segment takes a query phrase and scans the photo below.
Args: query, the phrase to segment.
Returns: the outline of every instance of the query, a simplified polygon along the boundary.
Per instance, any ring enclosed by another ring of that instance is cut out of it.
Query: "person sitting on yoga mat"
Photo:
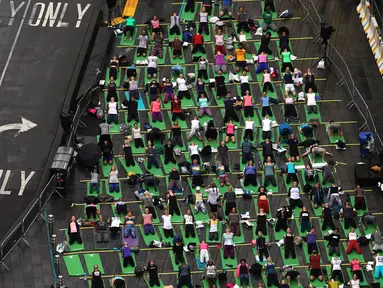
[[[180,241],[176,241],[173,245],[172,250],[174,254],[175,260],[176,265],[178,265],[184,262],[183,245],[184,244]]]
[[[118,119],[118,105],[114,97],[111,97],[110,101],[108,102],[106,107],[107,123],[110,124],[115,123],[117,126],[119,122]]]
[[[279,45],[280,51],[284,51],[286,48],[288,52],[289,50],[290,52],[289,37],[286,31],[282,31],[279,36]]]
[[[251,143],[247,137],[245,137],[244,142],[243,141],[241,146],[242,148],[242,164],[246,164],[247,162],[251,160],[254,161],[253,152],[254,149],[255,151],[255,146]],[[245,131],[245,136],[247,136],[247,134],[250,134],[251,137],[251,133],[247,133],[246,132],[247,128]],[[246,127],[250,127],[250,125],[245,124]],[[250,117],[247,122],[252,120]],[[250,131],[252,132],[254,131],[252,130]],[[253,123],[252,123],[253,125],[255,124]],[[250,130],[250,128],[248,129]],[[251,140],[253,140],[252,138]]]
[[[228,95],[227,95],[224,100],[225,111],[224,120],[223,118],[224,123],[226,123],[230,120],[232,120],[238,122],[239,120],[239,118],[235,110],[235,109],[234,105],[236,101],[231,97]]]
[[[180,215],[181,215],[178,204],[176,194],[172,191],[174,190],[168,190],[168,192],[165,196],[165,201],[167,201],[168,205],[168,207],[170,215],[174,215],[174,213],[179,216]]]
[[[148,272],[149,276],[149,285],[150,287],[157,286],[161,286],[158,273],[158,268],[154,261],[152,260],[150,260],[147,265],[146,270]]]
[[[321,269],[320,258],[321,257],[317,254],[317,250],[315,250],[311,253],[313,254],[309,256],[310,263],[309,261],[310,277],[310,281],[315,281],[313,280],[318,279],[319,281],[323,281],[323,277]]]
[[[240,83],[241,96],[245,96],[245,95],[250,93],[250,90],[249,77],[246,70],[243,70],[240,76],[239,75]]]
[[[310,255],[314,252],[312,251],[318,250],[317,243],[316,235],[316,231],[315,227],[310,227],[310,229],[306,234],[307,243],[308,247],[308,254]]]
[[[371,238],[372,254],[373,254],[377,253],[379,251],[383,251],[383,241],[382,234],[374,225],[374,231],[371,236]],[[376,218],[374,222],[376,223]],[[365,218],[367,216],[366,214]],[[374,217],[376,217],[375,215]]]
[[[191,270],[189,265],[184,262],[186,261],[182,261],[182,265],[179,267],[178,278],[177,288],[181,288],[185,286],[189,288],[192,288],[193,286],[191,280]],[[189,1],[191,0],[187,0]]]
[[[222,55],[226,55],[226,51],[225,47],[224,36],[222,33],[222,30],[219,29],[215,35],[215,53],[213,54],[217,54],[219,51]]]
[[[335,228],[335,227],[332,214],[332,210],[328,203],[325,203],[323,208],[322,211],[320,218],[323,219],[322,230],[323,231],[327,229],[327,226],[331,226],[330,227],[333,231]]]
[[[287,122],[287,123],[299,121],[298,115],[294,103],[294,99],[292,98],[288,95],[286,95],[285,98],[284,103],[285,101],[284,110],[284,114],[285,122]]]
[[[109,229],[107,222],[105,221],[104,220],[102,215],[99,215],[99,219],[96,223],[95,231],[96,233],[96,242],[99,243],[108,243],[109,241]]]
[[[217,279],[217,270],[215,265],[213,261],[208,259],[207,264],[204,269],[204,273],[203,276],[205,280],[207,280],[209,287],[213,287],[211,286],[216,283]],[[206,242],[205,244],[207,245]],[[203,263],[205,262],[200,262]]]
[[[132,252],[127,242],[124,242],[124,244],[122,248],[121,249],[122,256],[123,260],[123,267],[126,268],[127,268],[129,264],[131,267],[135,267],[134,258],[133,260]]]
[[[197,79],[200,78],[206,80],[208,80],[208,76],[207,72],[208,68],[208,60],[203,57],[201,57],[198,61],[198,74]]]
[[[272,122],[269,118],[269,115],[266,115],[264,119],[262,119],[262,139],[271,139],[271,136]]]
[[[69,239],[69,245],[73,245],[76,241],[78,244],[82,244],[83,243],[80,231],[80,225],[77,223],[76,218],[77,217],[73,216],[72,215],[71,220],[68,225],[68,231],[67,231]]]
[[[175,59],[178,57],[180,59],[182,59],[183,58],[182,53],[183,42],[177,37],[179,36],[175,36],[174,40],[170,43],[172,44],[170,45],[173,50],[173,53],[172,58]]]
[[[143,222],[144,232],[145,235],[155,235],[155,232],[153,224],[153,215],[154,214],[150,213],[150,209],[148,207],[146,208],[145,209],[145,213],[143,214],[142,215]],[[154,210],[154,207],[153,208]]]
[[[269,155],[274,162],[273,152],[272,143],[269,138],[266,138],[265,142],[263,142],[261,143],[262,149],[262,154],[264,158],[265,160]]]
[[[355,228],[352,227],[347,235],[347,248],[346,253],[349,254],[354,250],[359,254],[361,254],[361,250],[359,244],[357,240],[358,236],[356,232],[355,233]]]
[[[200,210],[203,214],[206,214],[207,211],[206,208],[203,198],[203,196],[201,192],[201,188],[198,186],[197,185],[196,190],[194,196],[195,203],[194,208],[195,215],[196,213],[197,215]]]
[[[136,150],[137,149],[141,147],[142,148],[144,148],[144,145],[142,137],[140,127],[139,129],[138,123],[134,123],[134,126],[132,128],[132,133],[134,140]]]
[[[265,256],[266,260],[269,256],[268,250],[267,248],[268,244],[266,239],[267,238],[263,237],[262,231],[258,230],[260,231],[256,231],[256,236],[257,234],[255,249],[256,247],[256,254],[259,258],[259,262],[263,262]]]
[[[258,65],[256,70],[256,74],[258,74],[266,70],[267,72],[269,69],[267,58],[267,54],[265,52],[261,52],[261,53],[262,54],[258,55],[258,59],[257,61]]]
[[[195,0],[187,0],[185,6],[184,11],[185,9],[185,13],[186,12],[194,13],[195,11]]]
[[[185,120],[185,116],[182,109],[182,102],[178,97],[177,95],[174,95],[173,99],[171,102],[171,110],[172,116],[171,120],[174,121],[178,118],[181,120]]]
[[[141,35],[139,35],[138,40],[139,40],[139,44],[137,48],[137,57],[145,57],[147,56],[148,40],[149,38],[147,34],[145,29],[143,29]]]
[[[325,236],[325,238],[328,242],[329,254],[329,256],[331,256],[335,253],[336,256],[340,257],[340,248],[339,244],[340,244],[341,237],[339,233],[339,229],[337,228],[335,228],[332,233],[331,233],[327,236]]]
[[[356,210],[352,207],[350,201],[346,201],[344,206],[340,211],[340,216],[342,221],[344,221],[344,225],[345,229],[348,229],[350,226],[354,228],[357,228],[357,223],[356,225],[355,217],[357,214]]]
[[[248,23],[248,19],[247,15],[242,6],[240,6],[237,15],[237,34],[238,34],[243,30],[241,29],[245,30],[245,31],[247,34],[250,30]]]
[[[163,43],[164,39],[161,33],[157,32],[158,33],[155,33],[153,38],[154,44],[152,52],[153,55],[158,57],[162,59],[163,55]]]
[[[118,57],[116,56],[114,56],[112,60],[110,62],[110,69],[109,74],[110,80],[113,76],[113,80],[117,80],[118,78],[119,62]]]
[[[153,52],[148,58],[147,74],[147,78],[149,79],[153,78],[157,78],[157,72],[158,58]],[[152,81],[155,83],[157,82]],[[151,92],[150,94],[152,94]]]
[[[283,270],[284,272],[282,275],[282,277],[286,279],[289,286],[291,285],[291,281],[296,279],[298,287],[301,286],[301,280],[300,282],[301,277],[299,271],[298,271],[292,266],[283,266]],[[284,281],[283,279],[282,282]]]
[[[300,127],[300,132],[305,138],[305,139],[309,138],[313,138],[314,134],[313,135],[314,130],[312,126],[308,123],[305,123],[303,121]],[[302,156],[303,158],[303,155]]]
[[[221,141],[220,145],[217,148],[217,160],[225,167],[225,171],[227,172],[231,171],[229,169],[229,157],[228,153],[229,149],[227,146],[225,141]],[[228,134],[230,135],[232,134]],[[233,136],[229,136],[231,137]]]
[[[191,167],[192,186],[194,188],[198,186],[205,186],[204,183],[203,177],[201,171],[201,165],[200,165],[198,160],[196,159],[194,159],[192,164]]]
[[[315,82],[315,75],[312,73],[310,68],[308,68],[306,73],[305,73],[303,77],[304,79],[303,81],[305,85],[304,90],[305,94],[306,93],[308,92],[310,88],[312,89],[314,93],[317,93],[317,88]]]
[[[112,76],[111,75],[107,88],[107,96],[106,101],[109,103],[112,97],[116,100],[116,98],[118,102],[118,100],[117,85],[114,79],[116,79]]]
[[[168,186],[168,190],[172,190],[175,188],[180,191],[184,191],[183,190],[181,183],[181,176],[179,171],[174,166],[170,172],[168,178],[169,182]]]
[[[314,145],[312,145],[303,155],[302,153],[302,157],[306,156],[311,153],[313,154],[312,161],[315,162],[315,159],[317,155],[321,155],[322,157],[322,162],[326,162],[325,159],[326,156],[333,156],[333,154],[327,151],[325,148],[321,147],[317,144]]]
[[[271,91],[269,92],[274,92],[274,90],[273,86],[271,82],[271,75],[269,71],[270,70],[264,70],[262,76],[262,80],[261,84],[262,88],[262,93],[267,93],[267,90]]]
[[[164,163],[165,165],[169,163],[170,162],[174,164],[177,164],[176,160],[174,156],[174,144],[173,146],[172,142],[170,138],[165,146],[164,144]]]
[[[283,83],[285,88],[284,89],[285,93],[285,97],[288,97],[290,92],[291,92],[294,97],[296,96],[296,91],[294,85],[293,78],[293,74],[292,74],[289,66],[286,66],[285,70],[282,73]]]
[[[145,191],[142,198],[143,205],[145,209],[149,209],[150,214],[151,214],[154,219],[157,219],[157,217],[153,202],[153,198],[149,191]]]
[[[217,188],[215,183],[214,182],[210,182],[212,183],[206,187],[204,191],[208,194],[207,203],[209,204],[211,213],[217,213],[218,209],[218,203],[220,200],[221,194],[219,188]]]
[[[150,103],[150,111],[152,118],[152,122],[154,123],[158,121],[161,122],[163,121],[161,109],[161,100],[159,96],[156,100]]]
[[[165,208],[164,213],[161,217],[162,218],[163,226],[162,228],[164,233],[165,238],[173,238],[174,236],[173,227],[171,221],[171,217],[173,216],[169,214],[169,210]],[[180,216],[180,213],[177,202],[176,201],[177,207],[176,205]],[[169,200],[169,209],[171,209],[171,204]],[[169,192],[170,194],[170,191]]]
[[[187,209],[186,213],[184,216],[184,223],[185,237],[187,238],[192,237],[190,238],[195,238],[196,234],[195,235],[194,222],[194,217],[191,211],[191,209]]]
[[[244,70],[248,71],[249,69],[248,65],[246,61],[246,54],[247,52],[243,44],[244,43],[239,43],[237,49],[235,49],[236,63],[236,70],[237,74],[240,70]]]
[[[301,227],[300,229],[301,233],[304,233],[310,231],[311,227],[310,218],[310,213],[305,206],[303,206],[301,212],[300,210],[299,221]]]
[[[271,257],[267,257],[267,263],[264,265],[265,269],[265,275],[267,278],[267,287],[271,287],[273,285],[277,287],[279,286],[278,276],[275,268],[275,264],[272,261]],[[283,279],[282,281],[284,281]]]
[[[267,220],[266,222],[267,215],[264,211],[263,207],[258,210],[259,211],[257,215],[257,219],[256,234],[259,235],[267,235],[267,230],[266,226]],[[262,256],[258,254],[260,258]],[[267,248],[266,250],[265,254],[267,252]],[[260,233],[262,234],[259,234]],[[258,243],[257,244],[258,246]]]
[[[124,155],[125,161],[126,167],[135,166],[135,163],[132,152],[132,136],[125,136],[122,147],[121,151]]]
[[[224,17],[222,16],[229,15],[227,16],[232,17],[232,0],[222,0],[222,10],[220,12],[220,18]]]
[[[91,194],[94,190],[98,194],[100,190],[100,173],[99,175],[98,171],[96,166],[91,173],[90,185],[89,189]]]
[[[173,34],[179,35],[181,34],[180,25],[180,17],[176,14],[178,13],[173,13],[171,17],[170,18],[170,24],[169,29],[170,35],[175,35]]]
[[[355,258],[352,258],[354,259],[350,262],[351,270],[352,275],[356,275],[356,278],[362,282],[364,281],[363,273],[361,267],[361,261]],[[353,287],[355,286],[350,286]]]
[[[250,269],[249,265],[246,261],[246,259],[241,259],[239,264],[237,265],[236,272],[236,277],[239,278],[241,287],[245,286],[248,288],[249,288],[249,284],[250,280],[249,279]]]
[[[129,31],[130,35],[129,40],[132,41],[133,39],[134,31],[136,27],[136,21],[133,17],[129,16],[125,21],[125,26],[123,31],[124,37],[125,42],[127,39],[127,35]]]
[[[134,120],[134,121],[139,122],[138,103],[136,100],[136,96],[133,95],[136,93],[134,93],[130,95],[130,98],[127,104],[128,104],[127,107],[128,113],[127,122],[130,122]],[[138,96],[139,96],[138,92],[137,95]]]
[[[374,258],[374,265],[375,269],[374,274],[374,279],[378,279],[382,277],[383,277],[383,256],[380,256],[380,254],[376,254],[376,256]]]
[[[168,100],[172,101],[174,96],[174,91],[173,84],[168,76],[165,80],[165,81],[164,85],[165,89],[164,93],[165,91],[164,103],[166,104],[170,101]]]
[[[112,278],[111,283],[112,287],[115,288],[124,288],[126,287],[126,283],[124,279],[116,273],[114,277]]]
[[[306,182],[318,181],[319,180],[319,176],[318,175],[312,167],[311,163],[307,163],[304,170],[304,178]]]
[[[199,248],[200,252],[199,259],[200,263],[205,264],[207,263],[208,264],[209,259],[208,244],[204,241],[206,240],[202,240]]]
[[[132,211],[128,211],[127,216],[125,216],[124,225],[124,238],[128,238],[129,236],[133,238],[136,238],[137,236],[135,224],[135,216],[134,216]]]
[[[262,107],[262,117],[264,117],[268,116],[272,117],[273,115],[270,105],[271,104],[270,99],[270,98],[267,94],[267,92],[263,92],[262,95],[262,97],[260,99],[260,103]]]
[[[243,171],[244,183],[244,185],[245,187],[250,185],[253,186],[257,186],[257,173],[256,168],[254,165],[253,161],[249,160],[247,167],[246,165]]]
[[[188,148],[189,156],[193,165],[194,160],[197,160],[199,163],[200,159],[198,145],[195,144],[195,142],[191,142]],[[192,129],[191,127],[192,131],[194,127],[193,126],[194,123],[192,121]],[[198,122],[199,124],[199,120],[197,120]],[[187,140],[190,141],[190,139]]]
[[[262,15],[263,22],[262,23],[262,28],[263,32],[264,32],[269,29],[270,29],[273,31],[277,31],[277,27],[273,20],[273,15],[271,11],[271,7],[270,6],[266,6]]]
[[[229,186],[227,190],[224,194],[222,206],[225,207],[225,214],[227,217],[232,210],[232,208],[236,208],[236,195],[234,191],[233,190],[232,186]],[[225,205],[226,203],[226,207]]]
[[[283,238],[284,240],[284,250],[285,250],[284,254],[284,258],[288,258],[291,256],[294,260],[296,257],[296,255],[294,243],[294,235],[289,227],[288,229],[287,227],[286,233]]]
[[[186,97],[187,99],[191,99],[191,96],[188,90],[186,80],[184,77],[184,76],[181,72],[179,76],[176,80],[176,88],[174,89],[178,89],[178,93],[177,95],[180,100],[182,100],[183,97]]]
[[[228,216],[228,221],[230,226],[230,230],[234,235],[235,236],[241,236],[240,223],[240,216],[235,207],[233,207],[230,212]]]
[[[300,195],[300,189],[298,186],[298,182],[296,181],[294,181],[292,185],[292,187],[290,187],[288,191],[289,203],[292,209],[293,209],[296,207],[302,208],[303,206],[303,204]]]
[[[277,216],[276,214],[277,221],[275,227],[275,231],[278,232],[282,229],[282,230],[287,231],[288,225],[287,220],[288,222],[288,215],[286,206],[282,206],[284,207],[278,209],[277,212]]]
[[[318,109],[316,101],[316,95],[310,87],[307,94],[305,95],[307,99],[307,113],[310,114],[315,113],[313,114],[318,114]]]
[[[194,35],[192,39],[192,54],[194,54],[198,52],[203,53],[201,54],[206,54],[206,51],[204,47],[204,36],[201,34],[197,32],[198,33]]]
[[[228,91],[226,86],[225,83],[225,77],[221,74],[224,72],[220,69],[217,73],[219,75],[215,76],[215,83],[216,95],[217,99],[220,99],[221,97],[225,97],[228,95]]]
[[[209,99],[207,98],[205,93],[201,93],[199,98],[198,101],[199,110],[198,115],[199,118],[203,117],[205,114],[210,117],[212,117],[212,112],[210,108],[209,107]]]
[[[218,233],[218,227],[219,219],[218,221],[216,212],[212,212],[211,217],[211,219],[209,219],[209,241],[218,241],[219,238]]]
[[[230,118],[228,125],[227,123],[226,128],[226,133],[225,140],[224,142],[228,143],[230,140],[233,143],[235,143],[236,140],[235,135],[236,126]],[[228,166],[228,163],[224,163],[227,164],[224,166]],[[221,144],[222,146],[222,141]],[[225,162],[227,162],[226,160]]]
[[[200,34],[204,33],[207,35],[209,35],[209,25],[208,18],[209,14],[206,10],[206,7],[202,7],[202,9],[200,13],[199,12],[200,21],[198,31]]]
[[[259,186],[257,197],[258,201],[257,206],[258,204],[258,210],[263,209],[264,213],[268,214],[270,212],[269,209],[269,204],[267,198],[267,192],[265,186],[261,186],[260,188]],[[265,234],[264,232],[263,234]]]
[[[235,258],[234,245],[234,240],[233,242],[234,237],[233,233],[230,232],[230,228],[226,228],[225,232],[222,236],[222,246],[224,250],[223,253],[224,260],[225,259],[229,258],[234,259]]]
[[[325,201],[324,200],[324,192],[321,186],[320,187],[320,183],[315,183],[314,187],[311,189],[310,194],[310,200],[312,200],[314,204],[314,208],[316,209],[319,207],[323,206]]]
[[[274,187],[278,186],[277,185],[275,178],[275,165],[272,160],[270,156],[266,158],[266,162],[264,164],[264,186],[269,186],[270,184]]]
[[[357,185],[354,191],[355,203],[354,207],[356,211],[357,210],[366,210],[366,203],[364,195],[364,190],[359,186],[361,185]]]
[[[300,156],[298,148],[299,143],[298,139],[295,138],[295,134],[291,134],[288,140],[287,139],[287,144],[289,147],[288,151],[291,158],[293,162],[299,162],[300,160]]]
[[[299,180],[296,174],[295,162],[294,164],[292,157],[288,157],[287,160],[288,161],[286,164],[286,172],[287,174],[286,179],[286,183],[289,184],[293,179],[293,181],[298,183]]]
[[[267,34],[262,35],[261,40],[260,47],[259,47],[257,55],[260,55],[261,53],[265,53],[269,55],[273,55],[273,53],[269,47],[271,39],[271,33],[269,32],[265,33]]]
[[[155,147],[153,146],[151,141],[149,141],[147,142],[147,146],[145,149],[145,154],[144,159],[148,160],[147,161],[147,168],[149,171],[152,167],[153,164],[157,169],[160,167],[157,159],[157,155],[155,152]]]
[[[294,69],[291,58],[292,54],[286,47],[281,53],[282,58],[282,62],[281,73],[286,73],[287,69],[288,67],[289,69],[289,71],[293,71]]]
[[[172,127],[170,129],[170,138],[172,142],[172,145],[177,146],[183,147],[183,142],[181,132],[181,128],[178,123],[178,121],[174,121],[174,123]]]
[[[114,165],[112,165],[109,174],[108,178],[109,192],[117,192],[117,194],[120,190],[119,184],[119,180],[118,171]]]
[[[335,123],[334,119],[333,121],[332,119],[327,126],[326,129],[326,130],[330,138],[334,138],[334,134],[337,135],[338,138],[341,138],[343,135],[343,131],[341,125],[339,123]]]
[[[225,186],[224,185],[228,186],[232,185],[230,183],[230,180],[227,173],[226,168],[222,163],[221,161],[218,161],[216,167],[216,172],[217,178],[219,181],[221,187]]]
[[[331,280],[336,280],[342,283],[344,282],[343,275],[341,267],[342,260],[338,257],[333,257],[331,261],[331,269],[332,273],[331,276]],[[328,287],[330,288],[330,286]]]
[[[91,288],[104,288],[104,283],[102,278],[102,274],[100,270],[99,269],[97,264],[94,264],[93,268],[94,268],[91,274]]]
[[[251,95],[249,90],[246,90],[244,95],[243,96],[243,100],[244,116],[245,118],[249,118],[251,120],[246,120],[251,122],[253,120],[250,118],[254,117],[253,96]],[[251,129],[247,132],[248,133],[253,134],[254,128],[250,128]],[[245,125],[245,134],[246,136],[246,130],[249,129]],[[243,138],[247,138],[251,135],[248,135]],[[253,141],[252,139],[251,141]]]

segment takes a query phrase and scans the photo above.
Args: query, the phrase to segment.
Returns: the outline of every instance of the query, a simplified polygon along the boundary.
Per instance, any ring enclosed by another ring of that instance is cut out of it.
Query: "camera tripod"
[[[332,63],[331,59],[327,56],[328,54],[328,40],[323,40],[324,48],[324,56],[322,58],[312,65],[312,68],[316,67],[323,59],[324,62],[324,69],[329,68],[330,68]]]

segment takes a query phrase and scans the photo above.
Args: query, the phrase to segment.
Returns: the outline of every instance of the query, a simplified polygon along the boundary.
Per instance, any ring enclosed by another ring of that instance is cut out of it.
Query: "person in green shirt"
[[[267,6],[264,11],[262,15],[263,22],[262,25],[262,29],[264,32],[269,29],[270,29],[273,31],[277,31],[277,27],[275,23],[273,22],[272,17],[272,13],[270,7],[271,6]]]
[[[291,53],[286,47],[282,53],[281,51],[282,60],[282,64],[281,71],[283,74],[288,66],[292,72],[294,69],[292,63],[291,57]]]
[[[125,27],[123,31],[124,37],[125,42],[127,39],[127,35],[128,31],[130,33],[130,37],[129,40],[132,41],[134,32],[136,25],[136,20],[132,17],[128,17],[125,22]]]

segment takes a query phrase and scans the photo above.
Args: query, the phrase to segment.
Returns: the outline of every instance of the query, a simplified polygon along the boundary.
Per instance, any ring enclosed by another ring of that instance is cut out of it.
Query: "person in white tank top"
[[[118,110],[117,101],[116,103],[114,97],[111,97],[110,102],[108,102],[107,109],[106,114],[107,112],[107,123],[109,124],[113,123],[118,124]]]
[[[383,277],[383,256],[380,256],[380,254],[376,254],[375,258],[374,259],[374,267],[375,265],[374,278],[376,279],[380,279],[378,278]]]

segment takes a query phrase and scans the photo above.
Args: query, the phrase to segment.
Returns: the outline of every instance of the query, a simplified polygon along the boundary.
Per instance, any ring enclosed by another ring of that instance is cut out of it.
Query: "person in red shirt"
[[[183,58],[182,53],[182,48],[183,42],[177,37],[179,36],[175,36],[174,40],[172,41],[170,45],[173,50],[173,59],[176,59],[174,58],[179,57],[181,59]]]
[[[199,51],[204,54],[206,54],[206,51],[203,45],[204,45],[204,36],[199,33],[198,33],[194,35],[192,39],[192,46],[193,44],[192,54],[197,53],[195,52]]]
[[[177,95],[174,95],[171,103],[172,121],[178,120],[176,119],[178,118],[182,120],[186,120],[185,119],[182,109],[181,104],[181,100],[179,100]]]
[[[321,270],[320,260],[320,256],[318,255],[316,250],[313,250],[313,252],[311,256],[309,258],[310,262],[309,266],[310,272],[310,281],[314,281],[316,278],[320,281],[323,281],[323,276]]]

